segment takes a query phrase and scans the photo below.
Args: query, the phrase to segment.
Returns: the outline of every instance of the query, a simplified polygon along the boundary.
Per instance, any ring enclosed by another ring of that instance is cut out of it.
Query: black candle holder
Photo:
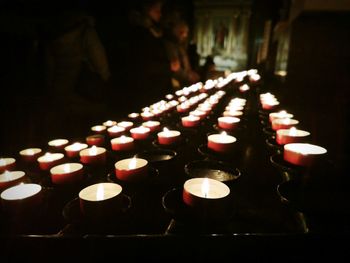
[[[220,161],[225,161],[240,160],[240,157],[236,155],[241,151],[237,148],[240,148],[239,144],[236,142],[234,143],[238,145],[234,145],[232,150],[228,152],[218,152],[208,148],[207,144],[201,144],[197,149],[200,154],[210,159]]]
[[[164,209],[171,217],[174,220],[178,223],[185,226],[189,231],[202,232],[225,232],[234,214],[233,209],[227,206],[228,209],[222,210],[218,213],[210,213],[209,211],[196,209],[185,204],[182,198],[182,189],[177,188],[173,188],[165,193],[162,199],[162,204]]]
[[[272,137],[276,137],[276,133],[275,130],[271,129],[273,128],[268,127],[264,127],[263,130],[263,131],[267,136]]]
[[[81,212],[80,205],[80,201],[78,197],[73,199],[66,203],[66,204],[62,210],[62,215],[66,223],[71,227],[67,228],[67,227],[61,231],[63,235],[74,234],[79,234],[83,235],[88,234],[119,233],[124,233],[127,228],[127,223],[130,217],[130,213],[132,206],[132,199],[127,195],[121,192],[121,202],[115,208],[111,207],[111,209],[104,214],[95,215],[94,217],[90,217],[85,215]]]
[[[160,144],[158,140],[159,139],[156,139],[152,142],[153,146],[158,147],[156,148],[167,149],[175,150],[186,145],[189,141],[189,139],[187,138],[180,137],[179,140],[171,144]]]
[[[167,149],[150,149],[152,150],[147,150],[137,154],[136,155],[137,158],[142,158],[147,160],[148,162],[156,164],[164,162],[167,162],[172,160],[177,156],[177,152],[173,150]]]
[[[117,178],[115,172],[108,173],[107,178],[107,180],[108,182],[117,183],[123,186],[123,185],[128,184],[128,185],[133,184],[137,185],[141,183],[142,184],[147,183],[151,183],[155,181],[159,177],[159,173],[158,169],[152,167],[148,167],[148,172],[146,177],[141,180],[137,181],[124,181]]]
[[[240,170],[237,168],[233,168],[230,164],[218,161],[208,160],[196,160],[198,161],[193,161],[185,165],[184,169],[187,175],[191,177],[206,177],[220,181],[228,185],[230,185],[238,179],[240,178],[241,174]]]
[[[283,145],[279,145],[276,141],[276,139],[272,137],[265,139],[266,144],[270,150],[271,154],[279,154],[283,153]]]
[[[305,167],[298,166],[290,163],[284,160],[283,155],[283,153],[278,153],[271,156],[270,157],[270,161],[274,167],[276,167],[281,173],[285,181],[294,180],[302,180],[303,177],[307,171]]]

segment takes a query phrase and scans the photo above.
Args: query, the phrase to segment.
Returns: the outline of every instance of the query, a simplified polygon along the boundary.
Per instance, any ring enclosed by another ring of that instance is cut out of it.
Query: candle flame
[[[131,169],[135,169],[136,167],[136,161],[137,163],[136,157],[133,157],[129,163],[128,168]]]
[[[71,172],[70,171],[70,165],[68,164],[64,164],[63,169],[65,173]]]
[[[283,116],[286,115],[287,112],[284,110],[282,110],[278,113]]]
[[[164,136],[168,137],[170,134],[169,129],[165,127],[163,128]]]
[[[104,199],[104,189],[103,184],[99,184],[97,188],[96,195],[96,200],[99,201]]]
[[[123,134],[120,138],[121,143],[125,143],[126,141],[126,136],[124,135]]]
[[[206,198],[207,198],[209,191],[209,183],[208,178],[205,178],[203,181],[201,188],[202,195]]]
[[[96,155],[97,153],[97,148],[94,144],[89,151],[89,154],[92,155]]]
[[[5,175],[6,181],[7,181],[11,179],[11,175],[10,177],[11,174],[12,173],[7,170],[6,169],[3,173],[4,177]]]
[[[297,132],[297,129],[295,127],[291,127],[289,131],[289,135],[292,136],[296,136]]]
[[[223,136],[227,136],[227,134],[224,130],[221,134]]]

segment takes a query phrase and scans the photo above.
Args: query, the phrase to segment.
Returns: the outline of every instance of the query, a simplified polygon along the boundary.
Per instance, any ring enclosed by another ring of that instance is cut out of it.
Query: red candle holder
[[[218,120],[218,126],[223,129],[232,130],[236,128],[240,121],[240,119],[235,117],[229,117],[225,116],[227,117],[219,117]]]
[[[118,137],[122,135],[125,131],[126,129],[123,127],[116,125],[114,126],[113,126],[107,129],[108,133],[110,137]]]
[[[42,154],[42,150],[39,148],[30,148],[22,150],[19,153],[21,157],[21,158],[24,162],[31,163],[36,162],[37,158]]]
[[[111,144],[112,150],[117,151],[130,151],[134,149],[134,139],[123,135],[117,138],[113,138],[111,141]]]
[[[189,115],[190,116],[186,116],[181,118],[182,124],[185,127],[195,127],[199,126],[201,120],[200,117]]]
[[[105,164],[106,160],[106,149],[102,147],[100,147],[92,146],[91,148],[87,148],[79,152],[80,157],[80,161],[84,164],[96,165],[100,165]]]
[[[64,154],[60,153],[47,153],[44,155],[39,157],[37,160],[39,164],[40,169],[46,171],[59,164],[63,162]]]
[[[283,154],[284,160],[295,165],[300,166],[312,166],[318,157],[325,155],[324,154],[328,151],[324,148],[319,146],[306,143],[290,143],[292,144],[288,144],[284,145],[284,152]]]
[[[143,121],[142,126],[149,128],[151,132],[154,132],[160,129],[160,122],[158,121],[146,121],[148,122],[144,122]]]
[[[276,131],[280,129],[288,129],[298,124],[299,122],[298,120],[286,118],[284,119],[276,119],[272,121],[272,129]]]
[[[306,131],[300,130],[298,130],[293,127],[290,129],[280,129],[276,131],[276,141],[279,145],[283,145],[291,143],[297,143],[302,141],[306,137],[310,135],[310,133]]]
[[[169,130],[166,128],[165,127],[163,131],[158,133],[157,135],[159,144],[164,145],[168,145],[173,144],[179,142],[181,137],[181,133],[179,131],[173,130]]]
[[[52,183],[57,184],[69,184],[81,181],[83,178],[84,171],[83,170],[83,165],[79,163],[66,163],[56,166],[55,166],[50,169],[51,179]]]
[[[79,152],[84,149],[88,148],[88,145],[84,143],[81,143],[78,142],[74,143],[65,147],[65,150],[67,157],[72,158],[80,157],[79,156]]]
[[[135,158],[124,159],[119,161],[115,163],[115,172],[116,176],[119,180],[126,181],[139,181],[144,179],[148,174],[148,161],[144,159],[133,157]]]
[[[7,170],[9,171],[14,169],[16,166],[16,160],[13,158],[0,158],[0,173],[1,173]]]
[[[4,172],[0,174],[0,192],[1,192],[6,189],[13,186],[25,181],[25,172],[21,171],[4,171]]]
[[[105,142],[105,140],[104,135],[100,134],[94,134],[96,135],[91,135],[86,137],[86,141],[89,146],[94,146],[92,145],[99,146],[103,146]]]
[[[228,135],[226,133],[223,133],[219,134],[213,134],[208,136],[208,144],[207,142],[208,149],[210,149],[216,152],[223,153],[227,153],[231,151],[232,151],[235,141],[236,143],[236,139],[234,136]]]
[[[151,130],[148,128],[143,126],[139,126],[139,127],[134,128],[130,130],[131,136],[136,140],[144,140],[148,138]]]

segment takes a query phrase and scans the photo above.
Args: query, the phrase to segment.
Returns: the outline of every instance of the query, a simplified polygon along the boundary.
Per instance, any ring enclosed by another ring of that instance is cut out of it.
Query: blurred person
[[[200,78],[198,73],[192,69],[189,57],[188,50],[188,44],[189,28],[186,22],[182,20],[172,23],[168,29],[167,34],[165,38],[165,42],[167,50],[168,57],[170,61],[171,65],[172,77],[173,88],[178,89],[192,84],[198,82]]]

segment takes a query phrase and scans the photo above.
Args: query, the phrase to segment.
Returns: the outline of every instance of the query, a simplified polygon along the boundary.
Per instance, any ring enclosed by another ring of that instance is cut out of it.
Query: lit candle
[[[273,112],[269,114],[269,119],[272,124],[273,120],[278,119],[288,118],[290,119],[294,117],[294,115],[290,113],[289,113],[286,111],[283,110],[278,112]]]
[[[200,119],[204,119],[207,115],[207,113],[203,111],[199,110],[195,110],[193,111],[192,112],[191,110],[190,115],[199,117]]]
[[[227,116],[225,117],[219,117],[218,120],[218,126],[223,129],[227,129],[230,130],[235,129],[240,121],[240,119],[235,117]]]
[[[99,146],[103,146],[105,142],[104,135],[100,134],[93,134],[95,135],[91,135],[86,137],[86,141],[89,146],[94,146],[92,145]]]
[[[178,131],[174,130],[170,130],[166,128],[164,128],[162,132],[157,133],[158,140],[159,144],[166,145],[174,144],[180,140],[181,133]]]
[[[80,157],[79,156],[79,152],[84,149],[85,149],[89,146],[87,144],[83,143],[76,142],[72,144],[65,147],[65,150],[67,157],[72,158]]]
[[[100,147],[92,146],[91,148],[87,148],[80,151],[79,153],[80,157],[80,161],[84,164],[93,164],[91,165],[104,164],[106,161],[106,149],[102,147]]]
[[[316,145],[305,143],[290,143],[292,144],[288,144],[284,145],[284,160],[295,165],[302,166],[310,166],[314,163],[316,159],[325,154],[328,151],[324,148]]]
[[[207,143],[208,148],[217,152],[224,153],[230,152],[233,148],[234,143],[236,142],[236,138],[233,136],[229,135],[225,132],[223,132],[219,134],[213,134],[208,136],[208,145]]]
[[[144,121],[146,121],[151,120],[154,116],[154,114],[148,111],[145,111],[141,113],[141,116]]]
[[[39,157],[37,160],[39,164],[40,169],[45,170],[45,171],[51,169],[52,167],[57,165],[63,161],[64,155],[65,154],[59,153],[45,153],[45,155]]]
[[[117,122],[115,121],[110,120],[106,121],[102,124],[107,127],[111,127],[117,124]]]
[[[125,128],[117,125],[115,125],[111,127],[107,130],[110,137],[118,137],[122,135],[125,131]]]
[[[4,172],[6,170],[13,170],[15,168],[16,164],[16,159],[14,158],[0,158],[0,173]]]
[[[122,202],[121,198],[122,188],[119,184],[113,183],[98,183],[86,187],[79,192],[79,202],[80,210],[84,216],[96,218],[101,217],[118,212],[118,209],[121,209]]]
[[[52,183],[57,184],[68,184],[77,182],[82,180],[84,172],[83,171],[83,165],[79,163],[65,163],[54,167],[50,169],[51,179]]]
[[[306,131],[295,129],[297,128],[293,127],[289,129],[280,129],[276,131],[276,142],[281,145],[300,142],[306,137],[310,135],[310,133]]]
[[[151,131],[152,132],[159,130],[160,126],[160,122],[158,121],[146,121],[148,122],[144,122],[143,121],[142,126],[149,128]]]
[[[122,135],[122,136],[115,138],[114,137],[111,141],[111,146],[114,151],[129,151],[134,149],[134,140],[133,138]]]
[[[230,105],[225,107],[225,111],[241,111],[245,108],[242,106],[234,105]]]
[[[105,132],[107,128],[106,126],[102,125],[96,125],[92,127],[91,126],[91,131],[96,132],[94,133],[98,133],[100,134]]]
[[[25,179],[25,172],[21,171],[7,171],[7,170],[0,174],[0,192],[10,187],[20,183],[24,181]]]
[[[183,199],[184,203],[192,207],[201,207],[206,206],[217,205],[223,202],[229,196],[230,192],[229,187],[220,181],[208,178],[194,178],[188,180],[184,183],[183,190]]]
[[[280,129],[288,129],[298,124],[299,122],[298,120],[286,118],[280,119],[277,118],[272,121],[272,129],[276,131]]]
[[[130,131],[132,138],[136,139],[137,140],[143,140],[148,138],[150,134],[151,129],[143,126],[139,126],[139,127],[134,128],[130,130]]]
[[[19,154],[20,154],[23,161],[28,162],[35,162],[38,158],[40,155],[42,151],[40,148],[30,148],[20,151]]]
[[[223,116],[226,117],[239,117],[243,115],[243,112],[241,111],[224,111]]]
[[[239,91],[243,93],[251,89],[250,88],[247,84],[243,84],[245,85],[241,85],[239,88]]]
[[[33,211],[37,211],[42,203],[42,187],[38,184],[24,184],[22,183],[8,188],[1,193],[1,199],[2,207],[3,211],[6,211],[9,215],[19,217],[17,216],[32,215]]]
[[[52,140],[48,142],[48,145],[54,148],[55,149],[60,150],[64,149],[64,147],[70,142],[66,139],[54,139],[56,140]]]
[[[134,125],[133,122],[127,121],[124,121],[117,123],[118,126],[124,128],[126,130],[130,130],[133,125]]]
[[[179,105],[177,105],[176,110],[177,108],[177,112],[182,113],[188,112],[191,106],[187,103],[182,103]]]
[[[138,113],[132,113],[128,114],[128,117],[133,120],[135,120],[139,118],[140,114]]]
[[[200,117],[191,115],[187,116],[181,118],[182,124],[185,127],[197,127],[200,123],[200,119],[201,121]]]
[[[134,157],[132,158],[124,159],[119,161],[115,163],[115,169],[116,177],[121,180],[126,181],[137,181],[141,180],[147,176],[148,174],[148,161],[144,159]]]

